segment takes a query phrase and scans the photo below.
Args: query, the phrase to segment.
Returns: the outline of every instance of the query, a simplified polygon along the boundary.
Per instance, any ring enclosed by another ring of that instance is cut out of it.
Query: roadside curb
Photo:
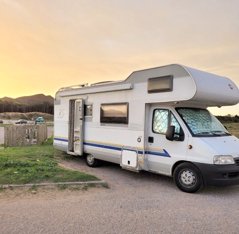
[[[101,181],[94,181],[76,182],[65,182],[47,183],[39,183],[21,184],[10,184],[0,185],[0,188],[3,189],[23,188],[41,187],[49,187],[66,186],[95,186],[104,187],[108,188],[108,184],[104,181],[100,180]]]

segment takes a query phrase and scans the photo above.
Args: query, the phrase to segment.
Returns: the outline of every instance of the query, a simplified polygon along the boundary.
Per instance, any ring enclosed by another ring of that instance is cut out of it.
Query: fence
[[[40,125],[20,125],[22,126],[12,125],[6,126],[4,130],[4,145],[7,146],[25,146],[35,144],[40,144],[46,140],[47,138],[47,126],[44,124]]]

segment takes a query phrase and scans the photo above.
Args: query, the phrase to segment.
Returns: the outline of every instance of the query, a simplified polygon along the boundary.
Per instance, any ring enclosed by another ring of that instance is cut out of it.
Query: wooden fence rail
[[[40,125],[10,125],[5,127],[4,134],[4,145],[7,146],[25,146],[35,144],[40,144],[44,142],[47,138],[47,126],[44,124]]]

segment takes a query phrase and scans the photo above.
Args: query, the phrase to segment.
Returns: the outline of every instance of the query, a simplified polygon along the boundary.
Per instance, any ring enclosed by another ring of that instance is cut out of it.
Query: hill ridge
[[[53,97],[49,95],[39,94],[34,94],[36,95],[24,96],[15,98],[7,97],[0,98],[0,113],[7,112],[32,112],[37,111],[46,113],[53,114],[54,99]]]

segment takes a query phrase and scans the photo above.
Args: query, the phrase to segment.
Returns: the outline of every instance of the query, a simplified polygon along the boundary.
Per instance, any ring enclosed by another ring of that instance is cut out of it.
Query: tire
[[[100,160],[93,158],[95,157],[91,154],[87,154],[85,160],[86,158],[86,164],[90,167],[95,167],[100,166]]]
[[[175,183],[180,190],[184,192],[191,193],[192,193],[196,192],[204,187],[203,180],[200,170],[192,164],[190,163],[185,162],[177,166],[174,171],[173,176]]]

